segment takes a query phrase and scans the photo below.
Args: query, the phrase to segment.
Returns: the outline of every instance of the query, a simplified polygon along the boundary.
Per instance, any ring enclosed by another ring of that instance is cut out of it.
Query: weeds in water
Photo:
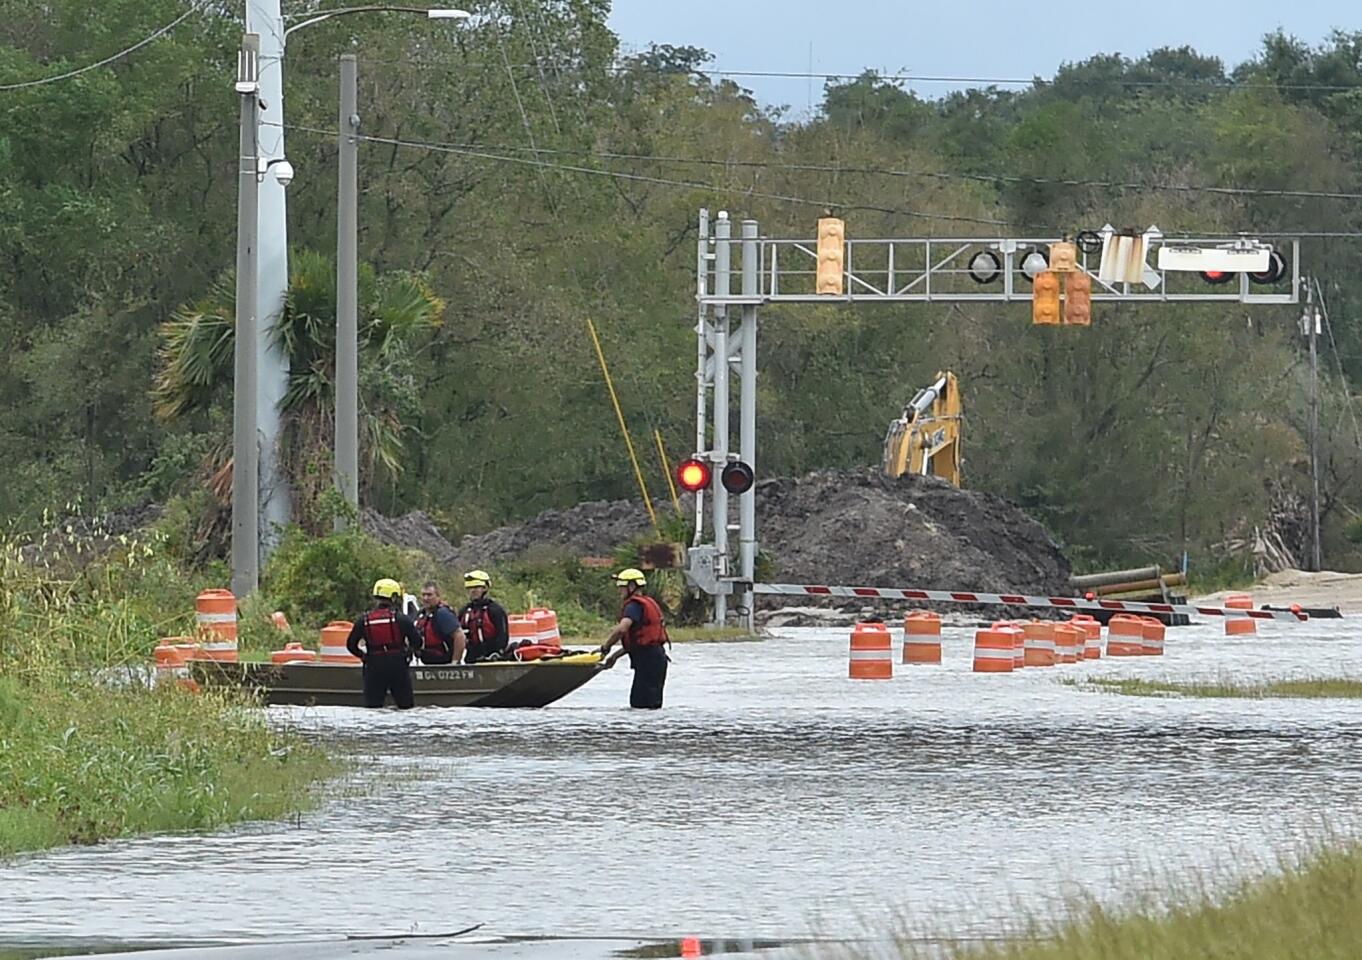
[[[1258,699],[1281,698],[1362,698],[1362,680],[1344,677],[1317,677],[1313,678],[1273,680],[1247,683],[1226,678],[1210,681],[1160,681],[1130,678],[1098,678],[1065,680],[1070,685],[1130,696]]]

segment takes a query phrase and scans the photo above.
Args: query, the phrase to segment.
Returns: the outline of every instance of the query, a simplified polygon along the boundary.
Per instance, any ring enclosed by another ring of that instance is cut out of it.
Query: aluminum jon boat
[[[587,683],[602,670],[600,655],[593,652],[546,660],[484,662],[471,665],[428,666],[415,663],[410,666],[416,706],[537,708],[553,703]],[[272,663],[244,662],[236,663],[197,659],[189,661],[190,677],[203,687],[239,686],[257,693],[265,703],[273,705],[317,705],[362,706],[361,669],[358,665],[305,662]]]

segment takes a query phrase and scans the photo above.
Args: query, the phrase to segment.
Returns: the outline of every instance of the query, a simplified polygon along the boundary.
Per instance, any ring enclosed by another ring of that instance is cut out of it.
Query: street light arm
[[[430,19],[465,19],[471,15],[465,11],[455,9],[418,7],[387,4],[370,4],[326,11],[288,27],[284,32],[285,37],[305,27],[343,15],[372,12],[394,12],[424,14]]]

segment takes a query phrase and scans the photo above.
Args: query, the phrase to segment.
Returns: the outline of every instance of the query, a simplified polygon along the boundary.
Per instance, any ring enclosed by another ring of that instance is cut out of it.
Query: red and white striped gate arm
[[[1308,620],[1308,614],[1290,610],[1250,610],[1183,604],[1151,603],[1071,597],[1054,597],[895,588],[757,583],[751,588],[755,594],[824,597],[874,598],[932,602],[984,604],[1070,609],[1076,611],[1099,610],[1145,614],[1163,614],[1180,613],[1213,616],[1296,621]]]

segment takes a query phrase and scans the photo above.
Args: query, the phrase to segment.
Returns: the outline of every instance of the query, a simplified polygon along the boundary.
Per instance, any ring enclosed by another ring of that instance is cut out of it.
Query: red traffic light
[[[697,458],[690,458],[681,462],[676,469],[676,475],[679,485],[687,492],[693,493],[709,488],[711,481],[711,469],[707,463]]]
[[[754,483],[754,471],[749,465],[740,461],[726,464],[721,473],[721,482],[726,490],[731,494],[740,495],[751,489]]]
[[[1219,285],[1227,283],[1231,281],[1235,275],[1233,272],[1227,271],[1212,270],[1210,271],[1203,271],[1199,274],[1205,282],[1215,285]]]
[[[1274,250],[1270,253],[1268,266],[1264,271],[1248,273],[1250,280],[1257,284],[1269,285],[1277,283],[1283,279],[1287,271],[1287,266],[1281,254]]]

